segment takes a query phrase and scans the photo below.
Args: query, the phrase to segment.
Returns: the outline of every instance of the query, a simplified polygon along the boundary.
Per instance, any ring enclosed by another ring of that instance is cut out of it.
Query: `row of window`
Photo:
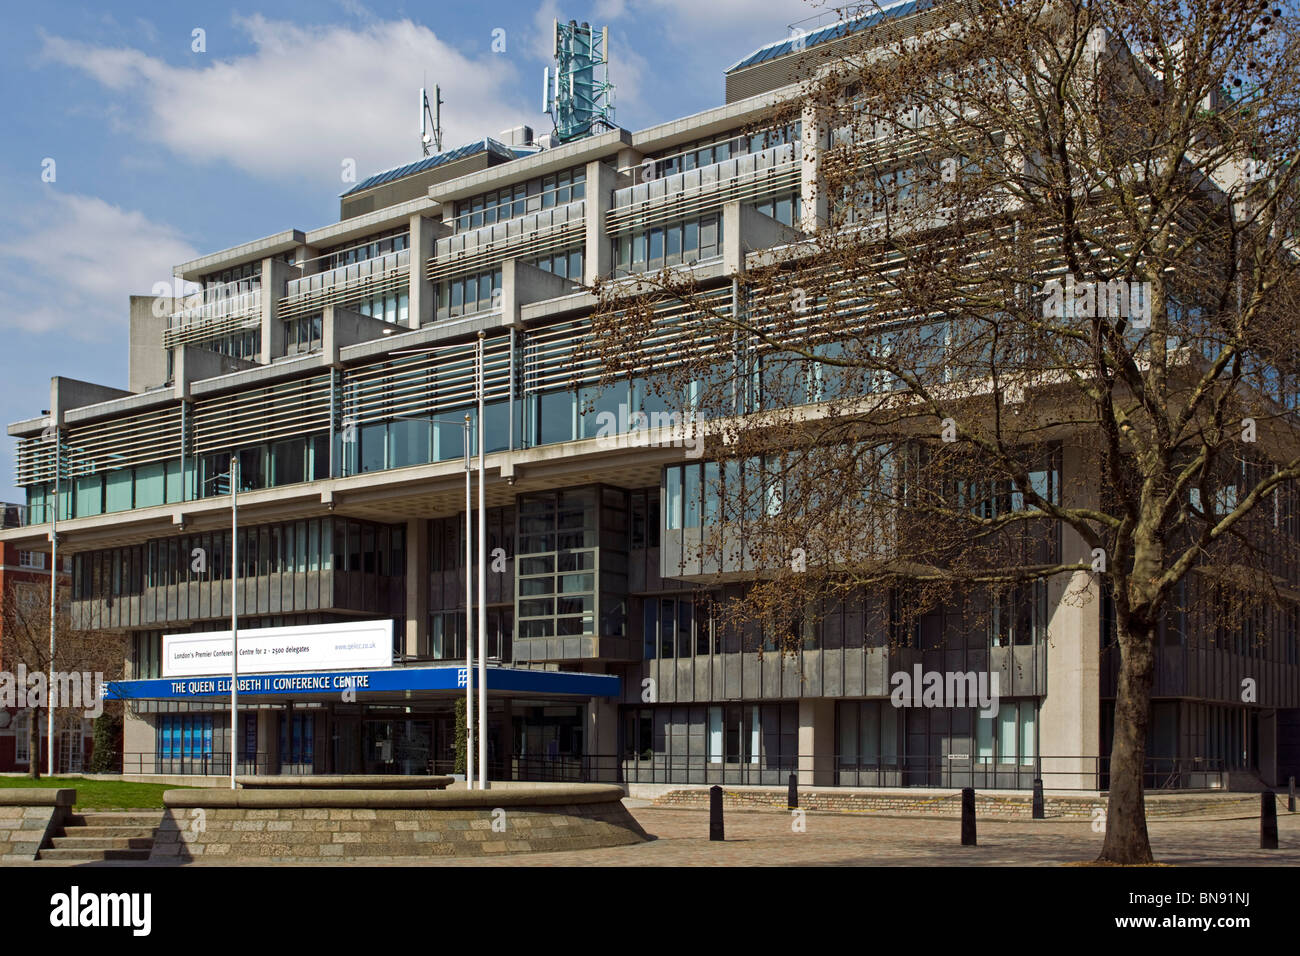
[[[801,134],[801,123],[797,122],[780,127],[751,134],[732,134],[723,139],[702,140],[686,145],[673,155],[654,161],[654,178],[660,178],[726,161],[736,156],[759,152],[777,145],[798,141]]]
[[[201,283],[205,289],[239,281],[260,278],[262,266],[262,261],[259,259],[202,276]]]
[[[1037,701],[1001,701],[995,715],[979,710],[945,709],[945,728],[908,726],[907,716],[911,710],[896,707],[888,700],[837,702],[838,744],[838,765],[840,769],[895,767],[919,772],[939,769],[955,760],[969,760],[978,765],[1009,765],[1034,766],[1037,749]]]
[[[246,360],[259,360],[261,352],[261,329],[249,329],[223,336],[192,343],[197,347],[223,355]],[[173,353],[169,349],[169,357]]]
[[[474,314],[500,307],[500,296],[502,285],[502,269],[495,269],[459,276],[438,283],[436,294],[436,316],[440,319]]]
[[[618,235],[612,240],[616,274],[622,275],[658,270],[668,266],[710,259],[723,253],[723,234],[722,217],[718,212],[707,215],[667,225],[658,225]]]
[[[583,281],[583,270],[584,252],[582,247],[572,248],[530,260],[529,264],[533,265],[543,271],[578,282]]]
[[[399,577],[405,574],[405,530],[403,525],[384,525],[338,518],[319,518],[239,529],[239,577],[335,570]],[[98,600],[122,595],[141,594],[143,589],[230,578],[231,536],[229,531],[157,539],[142,545],[78,553],[73,560],[73,599]]]
[[[567,491],[520,496],[517,503],[519,528],[516,565],[518,626],[517,637],[525,638],[595,634],[598,587],[597,549],[598,541],[598,489],[584,488]]]
[[[372,259],[409,248],[409,229],[400,228],[366,238],[360,242],[347,247],[327,250],[316,260],[321,263],[319,271],[327,271]]]
[[[457,233],[514,218],[585,198],[585,166],[579,166],[549,176],[537,178],[457,202],[454,226]]]
[[[318,315],[299,318],[291,322],[287,331],[286,339],[287,354],[303,354],[321,349],[323,342],[323,317]]]

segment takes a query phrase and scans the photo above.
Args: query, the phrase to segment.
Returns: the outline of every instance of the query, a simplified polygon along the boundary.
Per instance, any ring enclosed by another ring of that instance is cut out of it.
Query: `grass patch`
[[[0,776],[0,788],[62,788],[75,789],[77,793],[75,810],[163,809],[163,793],[168,789],[188,789],[167,784],[141,783],[128,781],[98,780],[73,777],[42,777],[38,780],[15,776]]]

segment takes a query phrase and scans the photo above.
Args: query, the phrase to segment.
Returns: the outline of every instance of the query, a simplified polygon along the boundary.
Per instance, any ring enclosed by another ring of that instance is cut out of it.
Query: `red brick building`
[[[12,651],[6,654],[6,628],[9,616],[4,611],[22,592],[28,600],[48,599],[50,583],[50,555],[46,552],[21,550],[8,543],[0,543],[0,671],[15,672],[19,663]],[[56,770],[60,772],[79,772],[88,766],[92,742],[92,723],[79,712],[60,714],[55,743]],[[32,718],[31,710],[0,706],[0,772],[26,772],[30,766],[29,722]],[[25,522],[25,506],[0,503],[0,527],[17,527]],[[48,766],[48,732],[46,711],[41,711],[39,766],[43,774]],[[60,589],[70,586],[70,559],[60,559]]]

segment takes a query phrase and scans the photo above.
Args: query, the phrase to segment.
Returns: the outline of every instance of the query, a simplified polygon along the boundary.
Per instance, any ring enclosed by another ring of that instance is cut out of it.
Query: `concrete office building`
[[[952,633],[941,612],[923,620],[917,647],[890,649],[876,612],[886,594],[837,609],[797,657],[777,655],[715,628],[706,607],[710,576],[682,571],[682,545],[700,515],[701,462],[670,443],[618,447],[597,437],[596,410],[668,410],[637,377],[601,392],[587,337],[596,278],[683,264],[729,308],[733,275],[756,255],[821,228],[826,210],[816,188],[817,122],[763,128],[774,104],[794,94],[790,70],[823,39],[766,46],[727,71],[725,105],[636,132],[612,128],[539,150],[526,129],[453,149],[361,181],[341,196],[339,221],[313,230],[290,229],[175,266],[175,276],[202,285],[201,302],[132,297],[128,390],[54,378],[47,413],[12,425],[32,524],[0,535],[22,549],[46,548],[54,479],[52,426],[61,438],[60,553],[74,554],[74,612],[79,626],[129,635],[125,771],[225,773],[233,748],[242,766],[262,772],[419,772],[451,769],[466,636],[463,416],[475,413],[476,346],[484,333],[491,777],[581,776],[634,782],[783,784],[790,771],[817,785],[1027,785],[1040,772],[1052,787],[1099,787],[1115,681],[1115,654],[1104,655],[1103,602],[1066,601],[1067,580],[1028,594],[1015,633]],[[1152,752],[1172,772],[1152,785],[1220,785],[1225,769],[1279,778],[1300,709],[1295,613],[1267,622],[1276,639],[1259,648],[1197,644],[1194,620],[1161,645]],[[188,671],[163,657],[163,637],[226,632],[230,609],[230,503],[223,480],[238,454],[240,624],[277,649],[340,632],[391,641],[391,660],[249,671],[237,741],[231,741],[222,665]],[[889,673],[924,669],[998,671],[1003,699],[993,716],[968,708],[892,708]],[[1094,466],[1086,449],[1066,441],[1049,468],[1059,488]],[[1241,704],[1234,688],[1247,667],[1269,682],[1268,706]],[[893,21],[928,28],[929,3],[892,7]]]

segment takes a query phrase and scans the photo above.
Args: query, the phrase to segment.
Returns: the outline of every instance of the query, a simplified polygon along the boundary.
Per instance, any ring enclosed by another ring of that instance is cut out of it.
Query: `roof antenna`
[[[438,153],[442,153],[443,133],[441,122],[441,106],[444,102],[440,93],[440,85],[435,85],[435,94],[432,109],[426,88],[422,87],[420,91],[420,121],[421,141],[423,153],[426,157],[430,155],[430,145],[434,145],[434,150]],[[429,127],[432,122],[432,131],[430,134]]]

